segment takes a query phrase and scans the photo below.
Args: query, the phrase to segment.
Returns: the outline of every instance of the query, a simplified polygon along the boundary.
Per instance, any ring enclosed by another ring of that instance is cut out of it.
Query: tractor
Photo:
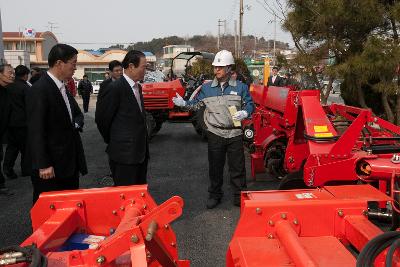
[[[142,87],[143,92],[144,104],[146,112],[146,116],[148,131],[150,137],[154,136],[161,128],[163,123],[168,120],[191,120],[197,132],[199,130],[196,128],[197,122],[197,118],[192,119],[194,113],[180,109],[173,104],[172,99],[177,93],[185,99],[189,99],[194,90],[202,83],[203,78],[201,77],[198,79],[184,75],[180,78],[175,78],[176,76],[173,70],[174,66],[180,59],[185,61],[185,67],[187,67],[191,59],[195,57],[201,57],[208,60],[212,60],[214,56],[213,54],[205,52],[182,52],[172,59],[170,71],[168,76],[169,80],[164,82],[144,83]]]

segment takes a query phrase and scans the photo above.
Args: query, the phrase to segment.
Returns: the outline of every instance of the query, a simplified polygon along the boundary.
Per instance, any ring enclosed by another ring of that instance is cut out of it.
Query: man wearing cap
[[[215,77],[213,81],[203,84],[198,95],[193,100],[185,101],[182,97],[177,94],[173,99],[174,104],[187,109],[196,110],[205,105],[204,118],[204,123],[207,129],[208,147],[209,174],[210,184],[208,189],[209,195],[206,206],[209,209],[216,207],[221,201],[223,194],[222,188],[223,180],[223,173],[226,156],[228,159],[228,163],[231,183],[234,195],[233,201],[235,205],[240,206],[240,191],[246,188],[246,175],[242,131],[240,125],[240,121],[249,117],[253,111],[254,107],[247,85],[241,82],[231,78],[231,73],[232,67],[235,63],[231,52],[223,50],[216,54],[213,63]]]

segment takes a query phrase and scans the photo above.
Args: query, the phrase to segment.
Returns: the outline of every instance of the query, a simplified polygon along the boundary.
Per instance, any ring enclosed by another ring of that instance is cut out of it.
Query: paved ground
[[[239,208],[233,206],[227,175],[225,178],[225,197],[222,204],[215,209],[211,210],[205,209],[205,201],[207,197],[208,174],[207,151],[206,143],[198,137],[190,123],[166,123],[150,144],[151,158],[149,168],[149,190],[156,202],[160,203],[175,195],[183,197],[185,204],[183,216],[173,224],[173,228],[177,235],[180,258],[191,260],[191,266],[197,267],[212,266],[225,266],[225,253],[239,217]],[[8,180],[7,185],[17,193],[13,196],[9,197],[0,196],[0,247],[21,243],[31,232],[29,216],[32,193],[29,177],[23,177],[16,180]],[[96,99],[92,99],[90,112],[86,114],[86,123],[84,132],[82,136],[88,164],[89,174],[81,178],[81,188],[101,187],[98,182],[99,178],[108,173],[107,160],[104,150],[105,146],[94,124],[93,107]],[[271,189],[276,187],[277,182],[266,177],[259,177],[257,183],[249,180],[248,185],[250,189]],[[20,173],[17,167],[16,172]]]

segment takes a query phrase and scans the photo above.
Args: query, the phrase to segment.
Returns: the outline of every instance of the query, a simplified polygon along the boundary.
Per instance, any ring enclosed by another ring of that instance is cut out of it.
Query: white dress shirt
[[[142,111],[142,108],[140,94],[138,84],[129,77],[124,73],[123,75],[129,84],[132,89],[138,104],[141,111]]]
[[[272,79],[272,83],[274,83],[277,77],[277,75],[272,76],[272,77],[271,81]]]
[[[64,101],[68,111],[71,122],[73,121],[72,116],[71,108],[70,105],[66,92],[66,88],[64,83],[57,78],[51,73],[48,71],[47,73],[50,77],[55,83],[58,88],[59,89]]]

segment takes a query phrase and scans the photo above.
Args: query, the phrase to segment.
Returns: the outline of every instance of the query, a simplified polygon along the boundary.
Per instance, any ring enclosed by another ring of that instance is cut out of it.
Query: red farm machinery
[[[172,59],[170,69],[168,75],[168,81],[151,83],[144,83],[142,87],[143,89],[144,104],[147,115],[147,124],[150,136],[154,136],[161,128],[163,123],[168,120],[191,120],[197,132],[198,131],[197,120],[194,113],[179,108],[174,106],[172,99],[177,93],[187,100],[202,82],[202,77],[198,77],[198,79],[184,75],[180,78],[177,78],[173,70],[175,65],[179,64],[184,66],[186,68],[191,60],[196,57],[200,57],[207,60],[212,60],[214,56],[213,54],[205,52],[182,52]]]
[[[182,215],[183,201],[180,197],[173,197],[158,206],[148,193],[146,185],[136,186],[90,189],[49,193],[42,194],[31,211],[33,234],[22,243],[20,247],[12,247],[0,250],[0,266],[10,265],[15,266],[53,266],[57,267],[76,266],[115,266],[156,267],[160,266],[177,267],[186,267],[190,265],[189,261],[178,259],[177,243],[175,234],[169,224]]]
[[[319,100],[319,91],[313,90],[298,91],[291,87],[266,87],[261,86],[252,86],[251,91],[256,108],[251,121],[247,121],[244,128],[251,159],[251,172],[254,179],[258,173],[267,171],[280,180],[279,191],[242,192],[241,216],[227,253],[227,266],[400,266],[400,260],[398,252],[400,233],[396,230],[399,226],[399,191],[398,186],[400,171],[400,128],[376,116],[369,110],[337,104],[322,106]],[[382,227],[384,220],[390,224]]]
[[[398,154],[400,150],[400,128],[376,116],[369,110],[337,104],[322,106],[319,100],[319,90],[307,90],[297,91],[293,88],[287,87],[270,87],[256,86],[251,89],[256,106],[252,121],[246,125],[246,136],[252,137],[249,147],[251,154],[251,172],[253,177],[266,169],[276,176],[283,178],[281,182],[281,189],[285,189],[323,186],[329,184],[367,182],[377,182],[383,193],[387,191],[389,185],[396,184],[395,177],[400,170],[400,159]]]

